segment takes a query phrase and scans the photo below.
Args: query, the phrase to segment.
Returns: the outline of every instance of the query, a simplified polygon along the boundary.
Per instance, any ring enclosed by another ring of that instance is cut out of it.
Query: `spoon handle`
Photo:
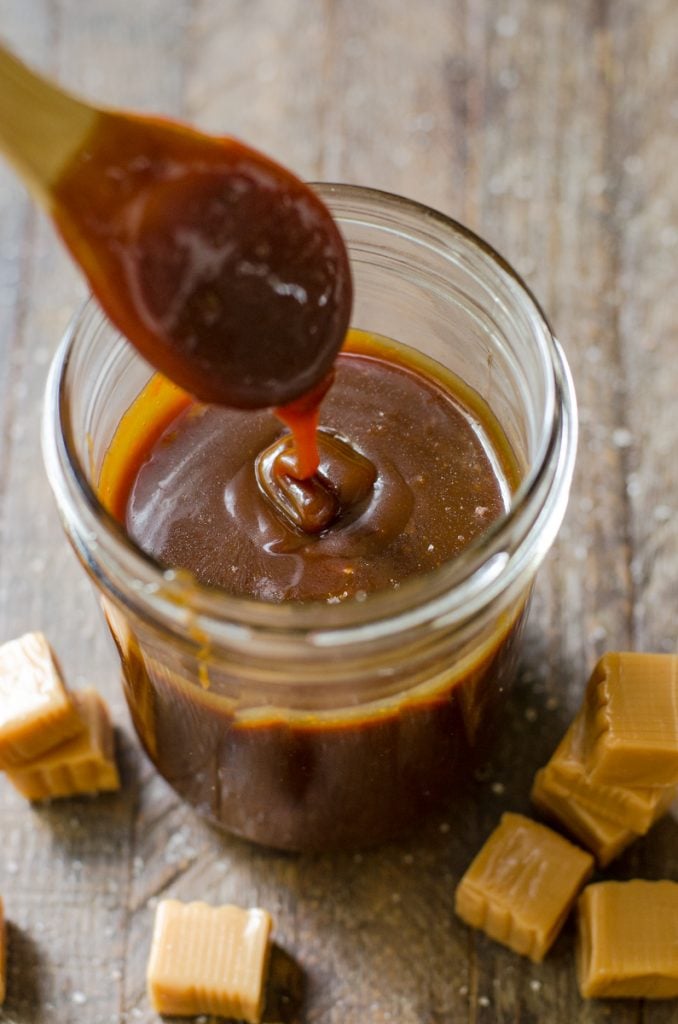
[[[100,115],[97,110],[76,99],[28,69],[0,44],[0,150],[13,165],[38,201],[51,208],[51,191],[70,162],[85,143]]]

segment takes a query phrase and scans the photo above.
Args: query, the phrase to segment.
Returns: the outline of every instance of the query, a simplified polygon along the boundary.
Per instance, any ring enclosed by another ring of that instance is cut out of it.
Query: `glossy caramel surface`
[[[179,414],[153,443],[138,469],[126,500],[125,524],[131,539],[165,566],[190,570],[201,582],[226,589],[229,593],[268,601],[299,600],[340,601],[381,589],[398,587],[405,578],[428,571],[455,557],[505,511],[514,481],[509,454],[481,418],[480,409],[469,408],[467,392],[451,390],[451,375],[433,376],[431,365],[419,363],[414,352],[354,331],[337,362],[335,382],[321,405],[321,422],[328,433],[321,436],[321,475],[302,482],[309,493],[308,530],[303,521],[303,498],[294,479],[284,478],[302,513],[301,521],[281,513],[274,500],[275,473],[267,483],[256,470],[257,458],[283,437],[283,427],[269,411],[249,412],[193,405]],[[323,494],[335,504],[323,505]]]

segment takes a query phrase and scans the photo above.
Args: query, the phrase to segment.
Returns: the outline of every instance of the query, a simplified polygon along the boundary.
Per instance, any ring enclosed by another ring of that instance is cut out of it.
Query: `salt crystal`
[[[640,480],[637,473],[632,473],[627,476],[626,490],[628,497],[637,497],[641,492],[642,488]]]
[[[633,436],[629,430],[625,428],[618,428],[612,431],[612,439],[614,446],[621,449],[630,447],[633,443]]]

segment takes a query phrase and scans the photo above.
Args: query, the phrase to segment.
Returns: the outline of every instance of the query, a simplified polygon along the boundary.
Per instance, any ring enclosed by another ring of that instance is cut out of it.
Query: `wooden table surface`
[[[535,966],[467,930],[452,914],[454,884],[503,809],[527,810],[531,774],[547,759],[578,701],[591,664],[604,649],[676,650],[678,606],[678,347],[675,327],[678,241],[678,4],[670,0],[89,0],[0,0],[0,35],[28,61],[95,100],[185,117],[205,128],[241,136],[310,179],[353,182],[399,192],[445,211],[484,235],[522,272],[544,305],[572,363],[580,405],[581,443],[567,520],[539,579],[512,709],[493,759],[454,814],[426,825],[416,839],[368,853],[305,857],[281,855],[215,836],[150,769],[133,735],[119,686],[117,663],[90,587],[61,534],[38,453],[41,400],[49,360],[85,289],[47,222],[4,166],[0,166],[0,641],[39,627],[50,637],[74,686],[94,682],[110,700],[119,731],[124,787],[119,796],[31,808],[0,779],[0,887],[9,920],[9,994],[0,1021],[16,1024],[103,1024],[155,1020],[145,994],[144,974],[155,902],[165,896],[263,905],[275,915],[277,1007],[269,1008],[267,1019],[329,1024],[446,1024],[507,1022],[663,1024],[678,1020],[678,1003],[584,1003],[575,988],[570,925],[543,966]],[[609,877],[678,878],[678,822],[670,816],[610,867]]]

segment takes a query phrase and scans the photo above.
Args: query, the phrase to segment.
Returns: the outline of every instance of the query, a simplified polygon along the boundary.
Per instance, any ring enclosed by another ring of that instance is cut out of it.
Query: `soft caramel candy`
[[[4,1001],[6,993],[6,928],[4,918],[4,910],[2,897],[0,897],[0,1008]]]
[[[6,773],[8,779],[24,796],[33,801],[51,798],[116,790],[120,785],[115,759],[113,730],[106,704],[95,690],[88,689],[73,695],[73,701],[84,727],[84,732],[50,751],[24,768]]]
[[[147,973],[149,995],[153,1008],[160,1014],[183,1016],[210,1014],[239,1019],[256,1024],[261,1020],[272,923],[269,913],[261,909],[244,910],[234,906],[212,907],[202,902],[182,903],[175,900],[164,900],[158,905]]]
[[[555,939],[580,889],[593,870],[592,857],[549,829],[521,815],[506,813],[461,880],[456,892],[456,913],[467,923],[486,932],[490,937],[537,962],[541,961]]]
[[[597,665],[589,681],[585,701],[585,728],[583,732],[583,753],[586,771],[593,782],[613,785],[641,787],[674,786],[678,783],[678,655],[625,653],[605,654]]]
[[[678,884],[674,882],[633,880],[629,882],[606,882],[587,886],[578,903],[577,972],[581,996],[606,998],[623,997],[659,999],[678,997]]]
[[[83,730],[83,724],[65,689],[58,667],[48,643],[41,633],[30,633],[0,646],[0,769],[11,769],[25,764]]]
[[[638,833],[606,817],[579,803],[578,798],[560,784],[549,765],[536,773],[531,794],[532,803],[547,817],[557,822],[579,842],[593,853],[601,868],[607,865],[638,837]]]
[[[627,786],[597,783],[587,774],[584,761],[585,732],[586,724],[584,715],[580,714],[572,723],[546,767],[547,774],[557,788],[575,800],[578,806],[588,810],[596,817],[603,817],[640,835],[645,833],[668,809],[676,795],[676,787],[631,788]]]

